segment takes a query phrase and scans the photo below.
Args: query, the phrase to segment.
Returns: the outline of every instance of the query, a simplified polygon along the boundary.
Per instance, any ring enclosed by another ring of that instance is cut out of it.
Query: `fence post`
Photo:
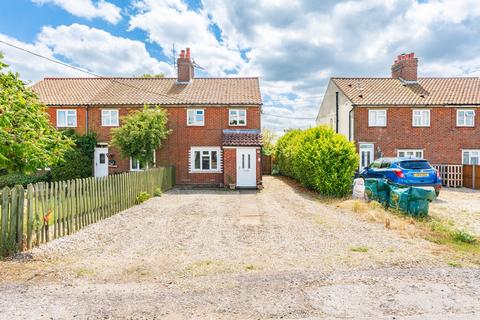
[[[34,191],[33,186],[32,184],[28,184],[27,189],[27,240],[27,249],[30,250],[32,246],[32,242],[33,222],[33,212],[34,206],[33,208],[34,202],[33,204],[34,198]]]
[[[23,247],[23,226],[24,222],[25,202],[24,203],[25,195],[25,191],[22,185],[16,186],[18,197],[17,223],[16,236],[17,249],[18,251],[22,251]]]
[[[473,165],[472,168],[472,189],[476,189],[476,165]]]
[[[10,189],[6,186],[2,191],[2,209],[1,230],[1,247],[0,248],[5,248],[6,242],[7,242],[8,220],[10,193]]]

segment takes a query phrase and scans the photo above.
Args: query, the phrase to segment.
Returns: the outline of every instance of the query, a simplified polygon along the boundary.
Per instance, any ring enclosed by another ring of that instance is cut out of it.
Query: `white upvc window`
[[[101,109],[102,126],[119,126],[119,113],[118,109]]]
[[[220,147],[191,147],[190,172],[220,172],[221,162],[221,151]]]
[[[414,109],[412,112],[412,126],[415,127],[430,127],[430,110],[424,109]]]
[[[205,118],[205,113],[203,109],[187,109],[187,125],[190,126],[204,126]]]
[[[423,149],[398,149],[397,152],[397,156],[400,157],[410,157],[423,158],[424,153]]]
[[[149,163],[145,163],[140,161],[140,160],[133,157],[130,157],[130,171],[143,171],[146,169],[152,168],[155,167],[156,159],[156,155],[154,151],[153,158],[153,162]]]
[[[229,109],[229,125],[232,126],[246,126],[247,117],[245,109]]]
[[[73,110],[63,109],[58,109],[56,113],[57,119],[57,127],[77,127],[77,111],[72,109]]]
[[[462,150],[462,164],[473,165],[479,165],[480,163],[480,149],[472,149],[470,150]]]
[[[466,109],[462,110],[463,109],[458,109],[457,112],[457,126],[462,127],[474,127],[475,125],[475,111],[470,109]]]
[[[387,123],[387,111],[385,110],[381,110],[373,109],[368,111],[368,125],[371,127],[386,127]]]

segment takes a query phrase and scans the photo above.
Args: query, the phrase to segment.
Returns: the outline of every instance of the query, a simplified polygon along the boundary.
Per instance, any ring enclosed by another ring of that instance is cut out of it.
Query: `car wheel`
[[[435,190],[436,197],[438,198],[439,194],[440,194],[440,190]]]

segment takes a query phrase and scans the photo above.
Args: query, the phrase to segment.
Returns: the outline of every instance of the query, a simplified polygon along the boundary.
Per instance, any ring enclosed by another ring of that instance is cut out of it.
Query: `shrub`
[[[36,175],[24,175],[26,174],[15,173],[0,175],[0,189],[3,189],[5,187],[12,187],[16,185],[23,185],[25,188],[29,184],[33,184],[39,182],[47,182],[51,181],[51,176],[49,172]]]
[[[154,192],[154,196],[157,197],[161,197],[162,195],[162,191],[160,187],[159,187],[155,189]]]
[[[323,195],[341,197],[347,195],[351,190],[351,186],[354,173],[358,165],[358,156],[353,143],[348,141],[343,135],[337,134],[331,129],[324,126],[320,126],[303,131],[297,130],[291,131],[277,141],[276,156],[280,174],[294,178],[304,186],[308,188],[316,191]]]
[[[136,204],[140,204],[151,198],[150,194],[146,192],[142,191],[142,193],[141,191],[137,197],[135,202]]]
[[[52,181],[70,180],[68,179],[84,178],[92,176],[93,170],[93,159],[96,142],[96,137],[94,133],[90,133],[85,135],[79,135],[72,130],[67,130],[63,133],[75,141],[75,148],[67,152],[64,156],[64,161],[56,165],[51,168]]]

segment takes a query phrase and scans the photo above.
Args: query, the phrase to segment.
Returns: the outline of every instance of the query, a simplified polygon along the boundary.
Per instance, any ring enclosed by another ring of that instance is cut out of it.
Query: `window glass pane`
[[[218,159],[217,155],[217,151],[211,151],[211,168],[213,169],[217,169]]]
[[[118,125],[119,122],[118,111],[114,110],[116,111],[112,111],[111,116],[111,124],[114,125]]]
[[[399,151],[398,155],[400,156],[398,157],[405,157],[405,152],[403,151]]]
[[[188,124],[193,124],[195,120],[194,115],[194,111],[192,110],[188,110],[187,114],[188,116]]]
[[[202,155],[202,169],[205,170],[209,170],[210,168],[210,159],[209,155]]]
[[[245,167],[245,156],[246,155],[242,154],[242,164],[241,168],[244,169]]]
[[[99,163],[101,164],[105,164],[106,160],[106,155],[102,153],[100,154],[99,155]]]
[[[70,126],[75,126],[76,118],[76,116],[75,111],[68,111],[67,118],[67,125]]]
[[[200,153],[199,151],[195,151],[194,156],[194,168],[197,169],[201,169],[200,162]]]
[[[252,155],[248,154],[248,169],[252,168],[251,167],[251,156]]]
[[[423,158],[423,152],[419,151],[416,152],[416,157],[421,158]]]
[[[468,151],[464,151],[463,154],[463,164],[469,164],[469,153]]]
[[[60,111],[58,111],[57,125],[60,126],[65,126],[66,122],[66,112],[62,110]]]

